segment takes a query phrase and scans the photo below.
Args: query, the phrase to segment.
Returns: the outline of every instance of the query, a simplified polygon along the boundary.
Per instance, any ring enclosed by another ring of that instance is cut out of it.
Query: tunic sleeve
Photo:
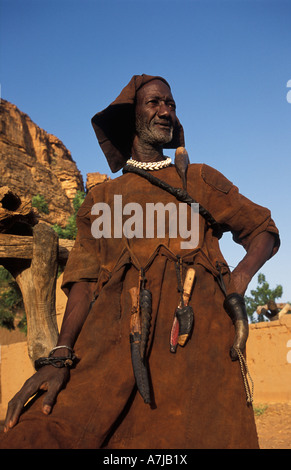
[[[280,244],[279,232],[271,216],[270,210],[262,206],[256,204],[244,196],[240,194],[238,188],[225,178],[221,173],[206,165],[203,165],[202,172],[202,177],[208,189],[208,194],[212,193],[210,199],[213,210],[210,211],[216,220],[224,227],[225,231],[230,231],[235,242],[241,244],[247,251],[252,240],[259,234],[266,231],[272,233],[275,239],[275,244],[271,257],[278,251]]]
[[[227,225],[232,233],[234,241],[240,244],[248,251],[251,241],[259,234],[266,231],[272,233],[275,239],[275,244],[273,249],[272,256],[278,251],[280,244],[279,232],[271,216],[271,212],[266,208],[256,204],[240,194],[237,188],[234,186],[230,193],[230,197],[237,201],[238,206],[238,210],[225,221]]]
[[[91,221],[90,217],[93,201],[90,192],[85,199],[77,214],[76,221],[78,230],[75,243],[70,253],[65,269],[63,277],[62,289],[66,292],[72,283],[83,281],[97,281],[100,267],[100,262],[98,246],[98,241],[91,235]]]

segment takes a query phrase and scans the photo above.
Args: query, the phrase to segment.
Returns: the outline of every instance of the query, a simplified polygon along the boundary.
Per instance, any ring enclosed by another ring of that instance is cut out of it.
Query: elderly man
[[[279,248],[278,232],[268,210],[253,203],[238,193],[238,189],[219,172],[204,164],[174,165],[164,156],[163,149],[184,146],[183,128],[176,115],[176,108],[169,84],[161,77],[143,75],[134,76],[115,101],[91,120],[97,137],[113,173],[124,167],[124,175],[92,188],[77,215],[78,235],[64,274],[63,288],[69,297],[58,342],[47,358],[41,358],[36,365],[38,370],[10,402],[1,443],[1,448],[91,448],[128,449],[257,448],[258,444],[249,388],[244,374],[245,318],[243,295],[252,277]],[[148,219],[143,212],[141,218],[143,235],[127,237],[124,230],[112,226],[122,212],[122,225],[133,207],[145,208],[148,203],[180,206],[185,203],[189,223],[193,200],[201,207],[196,225],[190,231],[197,230],[197,244],[183,249],[180,234],[170,236],[169,230],[161,237],[146,236]],[[231,273],[220,251],[218,238],[223,231],[231,231],[235,241],[246,249],[246,256]],[[93,229],[100,202],[112,209],[116,201],[121,204],[111,221],[109,234]],[[45,390],[43,395],[24,407],[30,396]],[[234,309],[225,302],[234,296]],[[182,187],[182,192],[170,191]],[[122,210],[128,204],[128,212]]]

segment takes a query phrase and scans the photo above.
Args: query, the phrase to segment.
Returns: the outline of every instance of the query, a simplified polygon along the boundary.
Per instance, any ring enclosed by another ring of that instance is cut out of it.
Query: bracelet
[[[34,366],[37,371],[42,367],[46,365],[51,365],[57,368],[62,368],[64,367],[71,368],[74,366],[75,360],[75,356],[71,357],[73,358],[63,357],[41,357],[35,361]]]
[[[34,365],[36,370],[38,370],[42,367],[46,365],[51,365],[57,368],[64,368],[62,367],[72,368],[75,364],[77,358],[76,357],[74,353],[73,349],[68,346],[64,345],[60,345],[53,348],[49,353],[48,357],[41,357],[35,361]],[[52,354],[55,350],[65,348],[69,350],[70,352],[70,357],[66,357],[60,356],[52,357]]]
[[[52,349],[49,354],[49,358],[51,355],[55,350],[64,348],[68,349],[71,353],[73,356],[74,354],[74,352],[72,348],[66,345],[59,345],[61,346],[57,346]]]

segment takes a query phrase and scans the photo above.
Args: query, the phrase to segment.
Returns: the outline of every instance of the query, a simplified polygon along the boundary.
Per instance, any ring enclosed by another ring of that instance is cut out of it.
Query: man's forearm
[[[92,301],[95,284],[94,282],[77,282],[79,283],[74,283],[69,293],[65,312],[57,345],[65,345],[73,348],[76,340],[88,315],[91,301]]]
[[[271,257],[275,243],[275,237],[271,233],[267,232],[262,232],[253,239],[249,247],[246,255],[233,271],[232,276],[235,288],[238,293],[244,295],[246,289],[250,281],[260,268],[264,265],[267,260]]]

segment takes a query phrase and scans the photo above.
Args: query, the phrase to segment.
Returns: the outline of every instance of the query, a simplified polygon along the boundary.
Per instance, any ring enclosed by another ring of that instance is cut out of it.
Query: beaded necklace
[[[129,165],[146,170],[157,170],[171,165],[171,159],[172,158],[168,157],[164,160],[163,160],[156,162],[142,162],[131,159],[127,160],[126,164]]]

